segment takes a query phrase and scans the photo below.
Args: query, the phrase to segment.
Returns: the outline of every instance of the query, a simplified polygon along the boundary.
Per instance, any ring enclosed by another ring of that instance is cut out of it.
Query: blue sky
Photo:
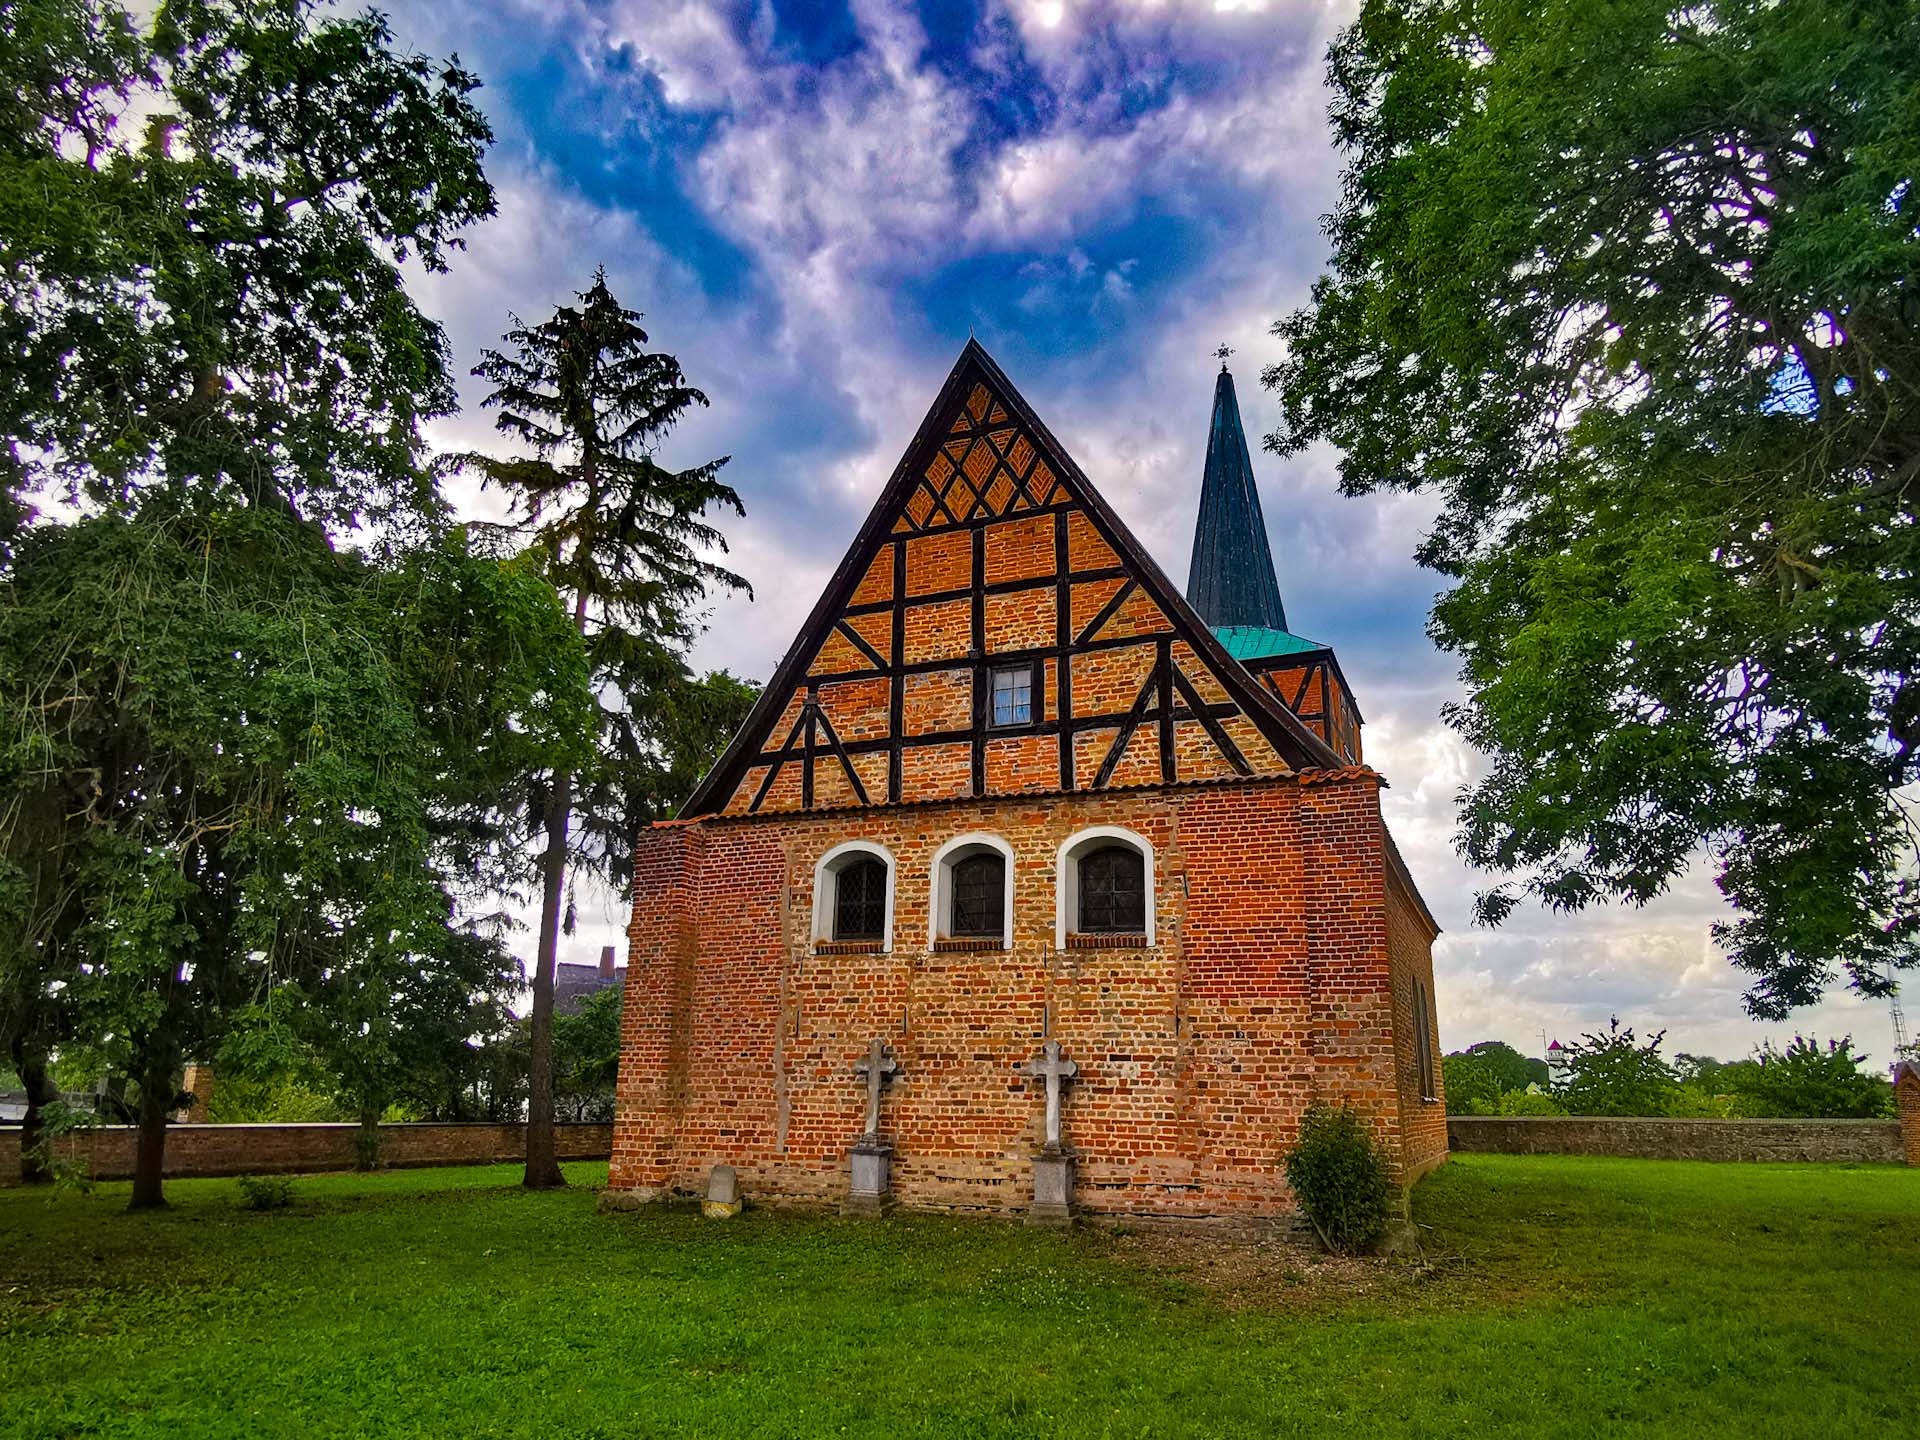
[[[713,402],[671,438],[667,459],[688,463],[725,453],[749,515],[728,525],[734,565],[754,583],[754,601],[719,600],[695,661],[764,680],[849,540],[970,330],[979,336],[1165,568],[1182,580],[1192,536],[1217,345],[1230,344],[1249,431],[1271,430],[1275,411],[1256,374],[1279,353],[1268,326],[1303,299],[1326,254],[1318,222],[1337,192],[1339,167],[1324,125],[1323,52],[1352,7],[1276,0],[928,0],[436,0],[392,6],[402,42],[475,68],[498,139],[488,167],[502,204],[445,276],[420,277],[416,291],[448,331],[463,371],[517,313],[535,319],[588,283],[596,264]],[[1477,882],[1453,857],[1451,803],[1477,761],[1438,721],[1456,669],[1423,634],[1435,580],[1409,558],[1429,512],[1418,498],[1341,499],[1330,453],[1279,460],[1255,456],[1281,587],[1296,630],[1336,646],[1366,717],[1367,757],[1388,776],[1387,816],[1446,934],[1435,954],[1441,1028],[1447,1048],[1498,1037],[1537,1053],[1542,1031],[1568,1039],[1617,1013],[1642,1029],[1670,1026],[1669,1047],[1736,1057],[1767,1033],[1852,1031],[1878,1062],[1891,1050],[1885,1007],[1837,1000],[1769,1032],[1742,1018],[1738,983],[1706,934],[1721,908],[1704,866],[1648,909],[1559,919],[1527,911],[1495,933],[1471,928],[1467,905]],[[566,958],[589,959],[624,928],[617,904],[589,900]],[[494,443],[470,381],[464,415],[433,427],[435,443],[466,448]]]

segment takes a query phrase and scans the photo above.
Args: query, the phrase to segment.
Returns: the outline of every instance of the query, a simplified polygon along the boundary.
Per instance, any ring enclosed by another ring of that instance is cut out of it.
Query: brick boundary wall
[[[1738,1119],[1679,1119],[1644,1117],[1448,1117],[1448,1146],[1454,1153],[1559,1154],[1744,1162],[1899,1163],[1903,1160],[1901,1125],[1898,1120]]]
[[[1906,1163],[1912,1166],[1920,1166],[1920,1060],[1903,1060],[1894,1067],[1894,1080],[1898,1113],[1904,1146]]]
[[[243,1174],[302,1173],[349,1170],[355,1166],[355,1124],[182,1125],[168,1130],[163,1171],[168,1178],[218,1177]],[[382,1126],[381,1166],[394,1168],[514,1162],[524,1159],[524,1126],[515,1124],[463,1123],[420,1123]],[[137,1137],[134,1126],[106,1126],[70,1137],[56,1147],[63,1158],[85,1160],[91,1177],[100,1181],[131,1178]],[[563,1160],[605,1160],[611,1155],[611,1124],[564,1124],[556,1127],[558,1157]],[[20,1184],[19,1128],[0,1128],[0,1187]]]

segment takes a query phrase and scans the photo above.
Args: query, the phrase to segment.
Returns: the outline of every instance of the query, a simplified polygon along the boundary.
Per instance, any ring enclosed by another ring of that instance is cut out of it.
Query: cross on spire
[[[1223,371],[1227,369],[1227,360],[1234,352],[1229,345],[1222,343],[1212,354],[1221,361],[1221,367]]]

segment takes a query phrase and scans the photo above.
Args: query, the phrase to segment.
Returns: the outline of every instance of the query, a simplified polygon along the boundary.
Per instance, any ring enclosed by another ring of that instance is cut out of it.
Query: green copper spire
[[[1187,598],[1202,619],[1215,630],[1231,627],[1287,632],[1287,625],[1233,383],[1222,352],[1222,368],[1217,380],[1198,518],[1188,578]]]

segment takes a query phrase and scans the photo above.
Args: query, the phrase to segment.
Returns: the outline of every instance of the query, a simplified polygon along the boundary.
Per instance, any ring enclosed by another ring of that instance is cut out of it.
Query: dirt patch
[[[1310,1235],[1281,1230],[1224,1233],[1168,1226],[1134,1227],[1122,1223],[1105,1230],[1102,1242],[1111,1258],[1176,1283],[1188,1285],[1229,1308],[1303,1312],[1355,1306],[1414,1309],[1456,1302],[1479,1289],[1471,1269],[1457,1256],[1427,1254],[1413,1257],[1352,1257],[1327,1254]]]

